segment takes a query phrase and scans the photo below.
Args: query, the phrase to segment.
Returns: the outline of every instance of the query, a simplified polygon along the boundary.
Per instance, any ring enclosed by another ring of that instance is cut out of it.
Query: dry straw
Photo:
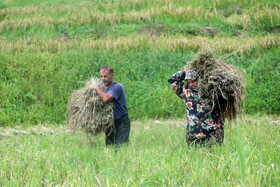
[[[81,129],[85,132],[94,136],[99,134],[105,131],[110,128],[113,124],[113,103],[104,103],[97,94],[94,88],[86,87],[78,90],[74,92],[71,96],[69,100],[67,111],[67,120],[69,128],[75,131],[76,130]],[[98,85],[103,91],[107,91],[105,86],[100,79],[91,78],[90,83]]]
[[[192,68],[196,70],[198,75],[198,90],[199,96],[205,98],[209,99],[212,103],[212,110],[217,111],[222,119],[236,120],[237,116],[242,113],[243,109],[244,98],[245,88],[244,78],[243,74],[239,71],[232,65],[230,65],[220,60],[214,58],[214,54],[211,50],[207,49],[203,49],[195,56],[191,62],[187,62],[187,65],[183,68],[186,70]]]
[[[55,53],[72,50],[73,49],[78,50],[93,48],[96,50],[102,49],[111,50],[121,50],[125,51],[132,50],[151,50],[162,49],[176,52],[180,51],[182,52],[191,50],[195,51],[202,47],[207,45],[220,53],[230,53],[233,55],[239,53],[248,55],[255,50],[260,51],[269,49],[273,47],[278,47],[280,44],[280,37],[276,34],[269,34],[265,36],[259,36],[252,38],[244,38],[232,37],[234,38],[220,37],[216,36],[210,39],[207,37],[199,36],[188,38],[180,35],[170,36],[165,36],[163,35],[157,36],[151,39],[151,35],[143,34],[144,35],[120,37],[116,38],[109,37],[97,40],[90,38],[84,39],[74,38],[70,38],[66,41],[60,38],[50,39],[44,39],[36,37],[27,37],[29,38],[14,41],[4,37],[0,38],[0,52],[4,53],[15,52],[48,52]]]

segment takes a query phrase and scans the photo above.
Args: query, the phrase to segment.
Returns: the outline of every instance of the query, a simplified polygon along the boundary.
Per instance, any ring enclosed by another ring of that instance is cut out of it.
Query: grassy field
[[[105,139],[103,134],[94,138],[92,145],[85,134],[78,132],[74,134],[63,126],[59,127],[48,125],[48,128],[43,124],[27,128],[1,128],[0,145],[1,166],[0,171],[0,186],[131,186],[279,186],[280,176],[279,153],[280,149],[279,145],[280,120],[279,116],[259,116],[246,116],[235,124],[225,127],[225,140],[222,146],[215,146],[211,149],[193,147],[188,147],[184,139],[185,135],[185,125],[186,119],[168,120],[161,121],[155,120],[133,121],[129,145],[118,148],[105,146]]]
[[[156,119],[180,118],[184,116],[184,107],[179,99],[173,93],[169,87],[167,80],[171,75],[182,68],[186,61],[190,61],[199,49],[206,47],[212,48],[215,52],[217,58],[231,64],[236,65],[239,69],[247,71],[246,78],[245,114],[252,114],[256,112],[271,115],[280,113],[280,62],[280,10],[280,3],[275,0],[236,0],[232,1],[224,0],[216,0],[212,1],[204,0],[178,0],[174,1],[168,0],[96,0],[92,1],[70,0],[43,0],[34,1],[12,0],[2,0],[0,4],[0,111],[0,126],[35,125],[39,123],[49,123],[64,124],[66,108],[69,96],[74,90],[84,86],[86,81],[93,76],[97,78],[100,65],[111,65],[115,70],[115,80],[123,84],[126,91],[130,115],[132,120],[147,118]]]
[[[0,170],[0,186],[168,186],[280,186],[279,132],[280,110],[280,4],[278,0],[88,0],[0,0]],[[166,81],[169,77],[184,66],[186,61],[190,61],[199,50],[206,47],[213,49],[217,58],[235,66],[241,71],[246,71],[245,117],[230,126],[226,124],[224,145],[220,147],[216,146],[209,150],[205,148],[187,147],[184,137],[186,119],[185,108],[182,102],[172,91]],[[132,120],[132,131],[129,145],[119,148],[105,146],[104,135],[95,137],[92,144],[85,134],[79,132],[74,134],[66,128],[65,115],[69,96],[75,90],[85,86],[85,82],[92,77],[99,77],[99,68],[102,64],[114,67],[115,73],[115,81],[122,83],[126,91],[129,115]]]

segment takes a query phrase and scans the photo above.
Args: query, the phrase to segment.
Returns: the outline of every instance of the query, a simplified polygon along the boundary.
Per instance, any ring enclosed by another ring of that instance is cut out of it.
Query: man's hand
[[[104,92],[99,86],[95,84],[92,84],[87,87],[91,88],[95,89],[95,90],[102,101],[106,103],[110,102],[113,98],[114,100],[114,96],[112,94]]]
[[[89,87],[95,89],[96,90],[100,87],[96,86],[98,85],[93,84],[89,85]]]
[[[89,81],[86,82],[86,87],[90,86],[91,84],[91,82]]]

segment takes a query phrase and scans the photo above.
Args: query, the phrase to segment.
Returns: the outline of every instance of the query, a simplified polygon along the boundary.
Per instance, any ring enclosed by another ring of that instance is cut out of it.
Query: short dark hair
[[[101,66],[100,68],[100,72],[102,70],[109,71],[110,74],[113,74],[114,72],[113,68],[109,66]]]

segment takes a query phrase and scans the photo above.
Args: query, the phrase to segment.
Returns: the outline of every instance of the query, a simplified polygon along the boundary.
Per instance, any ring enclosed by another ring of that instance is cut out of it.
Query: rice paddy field
[[[160,186],[279,186],[280,182],[279,168],[280,99],[280,3],[276,0],[93,0],[89,1],[73,0],[0,0],[0,154],[0,186]],[[186,113],[184,104],[170,89],[167,80],[171,75],[182,68],[201,48],[209,48],[215,51],[215,57],[237,67],[241,71],[245,71],[246,91],[244,106],[244,117],[230,124],[226,122],[225,141],[221,147],[215,146],[211,150],[201,147],[187,147],[185,140]],[[130,144],[117,149],[113,147],[106,147],[103,135],[95,136],[93,145],[81,131],[74,134],[67,128],[66,121],[67,104],[73,91],[82,88],[91,77],[99,77],[99,68],[102,64],[114,67],[115,75],[114,80],[123,84],[126,92],[129,115],[132,121]]]
[[[279,145],[280,117],[274,116],[245,116],[243,120],[238,120],[236,124],[230,126],[226,126],[223,146],[215,146],[210,149],[193,146],[188,147],[185,141],[185,119],[167,120],[142,120],[133,122],[129,144],[118,149],[114,147],[106,147],[104,134],[96,137],[92,144],[84,134],[79,132],[73,133],[63,126],[41,124],[27,128],[1,128],[1,140],[0,186],[279,186],[280,174],[279,159]]]

